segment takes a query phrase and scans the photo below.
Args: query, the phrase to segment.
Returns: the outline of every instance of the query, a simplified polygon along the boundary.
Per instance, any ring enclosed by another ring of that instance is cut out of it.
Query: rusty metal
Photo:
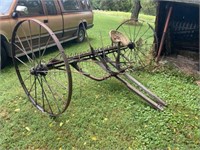
[[[67,58],[64,52],[64,50],[56,36],[51,29],[47,27],[44,23],[34,19],[28,19],[21,21],[15,26],[12,37],[12,57],[16,72],[23,89],[31,102],[36,108],[43,112],[45,112],[52,116],[56,116],[62,114],[66,110],[69,105],[71,100],[72,90],[72,77],[71,72]],[[51,70],[59,69],[63,71],[63,76],[66,76],[64,81],[68,84],[61,82],[66,87],[63,88],[61,84],[57,87],[64,89],[66,97],[58,93],[56,88],[54,88],[55,84],[60,84],[60,82],[55,81],[53,84],[50,80],[56,80],[56,78],[51,76],[49,80],[48,78],[51,74]],[[50,61],[52,64],[53,60],[59,60],[62,64],[60,67],[58,63],[52,66],[48,66],[49,62],[42,57],[47,53],[48,43],[55,45],[58,50],[58,54],[53,57]],[[37,49],[38,53],[36,54],[33,49],[34,45],[35,39],[32,34],[34,29],[38,29],[38,35],[37,42],[39,43]],[[47,43],[42,45],[42,38],[41,33],[44,32],[47,38]],[[17,55],[17,51],[20,51],[24,53],[24,57],[20,57]],[[26,32],[23,27],[27,27],[28,29]],[[54,101],[59,101],[60,104],[55,103]]]
[[[148,48],[153,48],[157,45],[154,44],[148,44],[149,38],[155,39],[153,29],[150,25],[141,21],[141,25],[137,27],[131,24],[136,22],[133,20],[128,20],[119,25],[118,29],[110,35],[112,40],[112,42],[110,46],[94,49],[89,40],[88,43],[90,50],[85,53],[69,57],[66,56],[63,49],[54,33],[44,24],[34,19],[27,19],[20,22],[15,27],[12,38],[12,42],[13,60],[17,75],[22,86],[26,94],[30,100],[40,111],[45,112],[53,116],[57,116],[63,113],[69,105],[72,93],[72,77],[70,67],[71,66],[84,76],[96,81],[102,81],[112,77],[117,79],[133,92],[140,96],[144,101],[157,110],[163,110],[167,104],[143,85],[130,74],[127,72],[132,71],[137,71],[137,69],[145,66],[146,52]],[[108,75],[101,77],[97,77],[89,73],[82,68],[80,64],[85,61],[91,61],[102,68]],[[57,46],[59,53],[47,60],[44,56],[49,44]],[[37,38],[38,45],[33,44],[35,39],[31,33],[33,29],[32,30],[31,24],[36,24],[38,29]],[[21,39],[19,35],[23,30],[23,26],[28,26],[29,32],[24,32],[25,38]],[[16,55],[18,50],[20,50],[24,53],[26,61]],[[132,31],[132,26],[135,34],[128,37],[124,34]],[[45,30],[46,39],[41,35]],[[145,37],[145,34],[149,35],[151,31],[153,35]],[[42,42],[43,38],[46,40],[48,42]],[[37,53],[32,49],[37,48]],[[141,28],[144,28],[143,32],[141,32]],[[119,30],[122,29],[123,33]],[[126,27],[127,31],[124,31]],[[57,73],[59,74],[57,79]],[[118,38],[116,41],[115,38]],[[150,45],[150,47],[146,47]]]
[[[166,21],[164,29],[161,40],[158,52],[156,59],[156,62],[158,62],[160,58],[161,53],[162,51],[165,38],[169,23],[173,8],[172,5],[169,9],[169,10]]]

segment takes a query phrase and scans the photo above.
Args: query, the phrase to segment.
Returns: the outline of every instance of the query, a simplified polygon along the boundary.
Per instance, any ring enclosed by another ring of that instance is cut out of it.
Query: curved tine
[[[100,78],[93,76],[86,72],[80,67],[79,66],[77,63],[75,67],[75,65],[72,65],[78,72],[87,77],[93,80],[98,81],[102,81],[107,79],[111,77],[113,75],[110,75],[110,74],[101,78]],[[97,63],[101,68],[102,66]]]
[[[102,34],[101,30],[100,32],[99,30],[101,41],[102,47],[104,47],[103,39]]]
[[[39,55],[39,59],[41,56],[41,31],[42,29],[40,25],[39,28],[39,34],[38,43]]]
[[[85,34],[87,38],[86,37],[87,41],[88,45],[89,45],[90,49],[93,49],[91,43],[89,39],[89,37],[87,33],[87,31],[83,22],[83,21],[82,19],[81,23],[85,32]]]

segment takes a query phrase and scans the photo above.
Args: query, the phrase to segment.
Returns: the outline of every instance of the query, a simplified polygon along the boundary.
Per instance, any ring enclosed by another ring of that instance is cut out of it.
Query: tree
[[[132,3],[131,1],[133,0],[90,0],[92,5],[94,9],[106,10],[117,11],[122,11],[129,12],[131,7],[132,7]]]
[[[90,0],[91,3],[94,9],[101,9],[100,6],[100,4],[101,0]]]
[[[133,0],[133,5],[131,15],[131,19],[135,19],[137,22],[139,14],[139,13],[142,7],[141,4],[140,0]]]
[[[91,3],[93,7],[93,9],[100,10],[105,10],[118,11],[131,12],[131,18],[138,18],[139,13],[142,13],[150,15],[156,15],[156,4],[155,0],[90,0]]]

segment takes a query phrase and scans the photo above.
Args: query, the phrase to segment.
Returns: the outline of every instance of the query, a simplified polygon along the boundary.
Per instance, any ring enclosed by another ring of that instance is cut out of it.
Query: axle
[[[74,56],[69,57],[67,58],[70,65],[74,64],[75,63],[81,62],[82,61],[94,59],[100,56],[105,56],[111,53],[117,52],[119,49],[119,47],[117,46],[109,46],[111,47],[102,48],[98,49],[88,52]],[[49,69],[54,68],[59,68],[64,66],[64,62],[60,60],[54,59],[52,59],[47,65],[47,66]],[[122,50],[126,49],[126,47],[120,47],[120,50]]]

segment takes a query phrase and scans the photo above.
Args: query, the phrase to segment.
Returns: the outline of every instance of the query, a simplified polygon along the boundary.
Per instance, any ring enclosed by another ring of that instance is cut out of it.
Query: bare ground
[[[196,82],[200,87],[200,65],[198,61],[199,60],[194,59],[190,57],[186,57],[181,55],[176,55],[178,56],[169,56],[162,59],[160,63],[162,64],[165,63],[170,63],[174,66],[180,70],[184,73],[188,75],[191,75],[198,76],[198,80]]]

